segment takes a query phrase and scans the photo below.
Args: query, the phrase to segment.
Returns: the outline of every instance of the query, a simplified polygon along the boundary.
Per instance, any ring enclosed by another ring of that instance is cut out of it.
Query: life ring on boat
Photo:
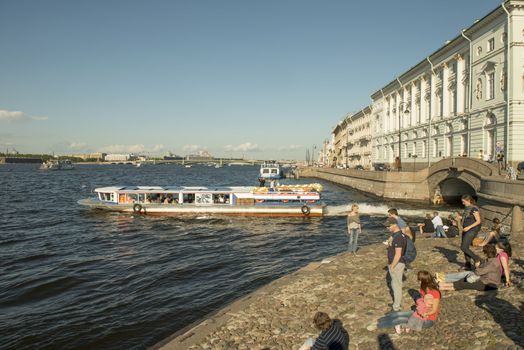
[[[141,213],[143,208],[142,205],[138,204],[134,204],[133,207],[133,212],[136,213]],[[144,211],[145,213],[145,210]]]
[[[310,207],[306,205],[304,205],[301,207],[301,211],[305,216],[306,214],[306,216],[310,214]]]

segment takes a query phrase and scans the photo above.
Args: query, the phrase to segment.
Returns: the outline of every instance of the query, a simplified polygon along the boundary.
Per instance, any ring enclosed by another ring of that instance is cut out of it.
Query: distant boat
[[[50,159],[42,164],[40,167],[41,170],[70,170],[74,169],[74,165],[72,163],[69,159],[61,160]]]
[[[259,178],[270,179],[279,179],[283,177],[283,174],[278,163],[274,162],[266,162],[261,165]]]
[[[189,165],[185,165],[185,168],[190,168],[193,166]]]

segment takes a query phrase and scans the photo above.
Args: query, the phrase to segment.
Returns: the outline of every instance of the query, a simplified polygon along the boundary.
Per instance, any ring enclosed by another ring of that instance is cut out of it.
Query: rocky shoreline
[[[376,320],[389,311],[391,300],[385,280],[386,253],[383,244],[362,247],[357,254],[344,253],[311,264],[279,279],[222,309],[196,325],[189,327],[158,344],[154,348],[167,350],[236,349],[241,350],[298,349],[308,336],[314,337],[318,335],[312,324],[312,317],[316,311],[326,311],[331,317],[340,319],[350,334],[350,349],[524,349],[524,246],[520,237],[512,237],[513,255],[511,266],[513,286],[492,292],[461,291],[457,292],[443,292],[442,309],[435,327],[423,331],[397,335],[393,329],[376,329]],[[438,239],[419,238],[416,242],[418,255],[404,284],[403,310],[409,310],[414,303],[409,294],[418,290],[415,271],[424,269],[433,272],[456,272],[462,265],[463,258],[459,248],[460,238]]]

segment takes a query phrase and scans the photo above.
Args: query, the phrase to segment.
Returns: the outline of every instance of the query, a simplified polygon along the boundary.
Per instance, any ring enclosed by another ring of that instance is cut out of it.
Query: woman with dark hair
[[[470,195],[462,195],[462,202],[465,207],[462,217],[463,232],[462,236],[461,249],[465,256],[465,269],[470,270],[474,269],[472,261],[476,263],[480,261],[480,257],[474,253],[471,249],[472,242],[475,237],[481,228],[481,222],[480,213],[474,198]]]
[[[417,273],[417,278],[420,283],[420,293],[421,297],[416,302],[417,306],[415,312],[409,311],[400,311],[390,313],[378,320],[377,328],[386,328],[395,327],[395,331],[400,334],[403,327],[407,333],[412,329],[419,331],[425,328],[429,328],[433,326],[438,316],[440,305],[441,294],[439,290],[438,285],[431,274],[428,271],[422,270]]]
[[[499,287],[501,280],[501,274],[499,260],[498,262],[496,249],[494,245],[487,245],[483,247],[483,251],[487,259],[484,263],[477,262],[476,265],[475,273],[479,278],[475,281],[464,279],[453,282],[440,282],[440,290],[455,290],[472,289],[480,291],[484,291],[497,289]]]

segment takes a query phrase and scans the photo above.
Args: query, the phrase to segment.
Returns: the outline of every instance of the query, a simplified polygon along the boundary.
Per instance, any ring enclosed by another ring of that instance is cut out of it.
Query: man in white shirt
[[[435,232],[433,235],[433,237],[437,237],[437,238],[441,237],[443,238],[447,238],[447,237],[445,233],[443,222],[438,212],[434,212],[432,222],[435,228]]]

